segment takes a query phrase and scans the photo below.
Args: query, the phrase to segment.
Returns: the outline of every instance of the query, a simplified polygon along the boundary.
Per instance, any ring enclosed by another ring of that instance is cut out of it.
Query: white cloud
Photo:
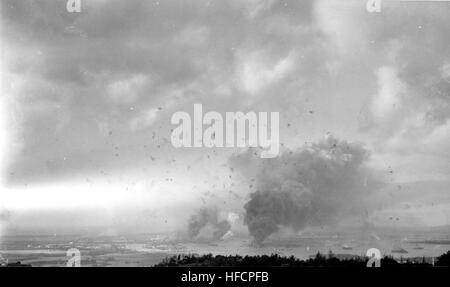
[[[114,81],[108,85],[107,90],[109,96],[114,102],[121,103],[127,103],[127,104],[135,102],[146,85],[150,84],[149,78],[141,74],[137,74],[139,75],[134,75],[127,79],[123,80]]]
[[[324,34],[328,36],[330,41],[337,49],[340,54],[351,55],[356,56],[355,52],[359,53],[365,50],[364,46],[365,40],[365,34],[363,33],[364,25],[360,18],[361,11],[365,12],[361,5],[354,5],[358,2],[350,1],[319,0],[315,2],[314,11],[316,20],[319,28]]]
[[[235,0],[234,2],[239,5],[241,5],[244,7],[245,11],[247,17],[251,18],[251,19],[256,17],[262,12],[269,9],[276,1],[277,0]]]
[[[442,73],[442,77],[447,80],[450,80],[450,62],[445,62],[447,63],[444,63],[441,69]]]
[[[151,126],[157,119],[159,110],[156,108],[151,108],[146,111],[131,119],[130,124],[130,129],[133,131],[138,131],[146,128]]]
[[[422,139],[423,143],[427,145],[428,148],[432,147],[433,150],[440,150],[447,153],[448,154],[450,153],[450,149],[449,145],[450,141],[450,121],[448,121],[444,124],[439,126],[432,130],[429,136],[425,137]]]
[[[202,27],[192,26],[183,30],[177,35],[175,37],[174,41],[177,45],[178,44],[195,47],[203,45],[207,43],[209,34],[209,30],[205,27]]]
[[[108,121],[104,120],[105,121],[99,121],[99,123],[97,124],[99,132],[100,135],[104,137],[108,136],[111,130]]]
[[[293,52],[284,57],[274,62],[276,63],[270,63],[266,60],[267,56],[261,52],[250,52],[252,53],[240,55],[239,59],[240,65],[238,73],[239,80],[242,90],[251,94],[255,94],[272,84],[276,83],[285,77],[288,73],[292,71],[295,66],[296,55]]]
[[[396,69],[392,67],[387,67],[385,66],[378,69],[377,73],[378,85],[378,94],[373,98],[372,107],[372,112],[376,120],[381,120],[388,119],[400,105],[402,95],[405,91],[405,86],[399,78]]]

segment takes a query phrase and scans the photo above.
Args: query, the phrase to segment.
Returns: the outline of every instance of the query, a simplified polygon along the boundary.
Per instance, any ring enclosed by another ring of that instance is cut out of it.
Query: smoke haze
[[[231,228],[231,224],[225,219],[221,220],[219,217],[219,212],[217,208],[213,207],[207,208],[205,207],[200,209],[194,214],[190,217],[188,227],[188,235],[190,239],[196,239],[204,228],[208,226],[212,227],[213,230],[212,237],[213,240],[218,240],[222,238]]]

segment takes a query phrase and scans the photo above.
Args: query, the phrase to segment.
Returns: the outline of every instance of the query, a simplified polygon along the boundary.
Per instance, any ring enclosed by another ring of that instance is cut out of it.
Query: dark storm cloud
[[[4,74],[8,107],[13,115],[10,126],[16,133],[14,140],[17,150],[11,161],[8,174],[11,184],[39,180],[55,180],[62,176],[81,175],[107,169],[124,169],[141,164],[145,155],[159,152],[170,132],[170,115],[175,111],[191,109],[194,102],[201,102],[210,109],[218,111],[255,110],[283,111],[282,120],[291,128],[281,131],[283,140],[297,145],[307,140],[314,140],[328,131],[356,138],[363,136],[383,152],[408,148],[417,149],[421,140],[434,132],[433,141],[424,145],[443,145],[448,123],[448,74],[445,67],[449,63],[448,6],[387,3],[382,13],[368,14],[360,1],[280,1],[264,0],[242,1],[83,1],[82,13],[66,13],[66,0],[13,1],[5,0],[2,4],[2,39],[4,43]],[[411,128],[411,118],[423,118],[419,128]],[[166,146],[165,154],[171,154],[170,146]]]
[[[312,18],[312,1],[288,1],[289,7],[270,1],[257,1],[253,3],[234,1],[230,3],[202,1],[83,1],[82,13],[67,13],[65,7],[66,1],[5,1],[3,7],[3,37],[7,46],[6,50],[7,76],[12,84],[9,88],[11,103],[16,109],[14,116],[20,149],[17,158],[13,159],[9,175],[12,181],[48,179],[66,174],[81,174],[87,169],[122,167],[128,162],[138,163],[142,157],[142,147],[146,145],[149,152],[161,145],[170,132],[170,112],[188,108],[196,99],[231,111],[239,106],[239,102],[247,102],[235,78],[236,70],[253,50],[257,51],[255,62],[266,57],[269,65],[276,65],[280,58],[286,57],[299,40],[291,36],[300,34],[300,40],[313,37],[307,32],[298,34],[294,31],[301,23],[307,31]],[[213,95],[224,91],[227,95],[218,106]],[[148,141],[155,132],[159,141]],[[312,61],[310,66],[318,66]]]

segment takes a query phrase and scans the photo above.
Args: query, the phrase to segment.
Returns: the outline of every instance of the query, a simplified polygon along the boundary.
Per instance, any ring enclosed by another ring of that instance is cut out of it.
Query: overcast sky
[[[170,118],[176,110],[192,113],[193,103],[202,103],[204,111],[280,111],[280,139],[285,148],[294,149],[331,135],[344,140],[362,142],[371,153],[369,165],[386,173],[389,182],[395,185],[422,182],[421,191],[407,201],[418,203],[417,209],[409,212],[420,214],[422,224],[448,224],[450,196],[442,193],[450,188],[450,3],[383,2],[382,13],[367,13],[365,0],[336,1],[278,1],[274,0],[226,1],[124,1],[82,0],[82,13],[67,13],[65,0],[1,0],[2,66],[3,155],[1,203],[0,207],[10,211],[91,208],[115,213],[132,206],[162,226],[170,218],[186,212],[180,208],[200,206],[208,190],[225,201],[231,188],[244,196],[248,190],[239,190],[239,184],[246,180],[240,175],[229,176],[228,159],[235,149],[174,149],[170,143]],[[421,206],[425,198],[439,200],[433,208]],[[114,220],[104,211],[97,224]],[[134,214],[129,222],[143,216]]]

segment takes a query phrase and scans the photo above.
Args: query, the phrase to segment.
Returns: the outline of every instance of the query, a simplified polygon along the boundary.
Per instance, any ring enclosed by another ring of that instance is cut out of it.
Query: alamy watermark
[[[66,267],[81,267],[81,253],[79,249],[75,248],[71,248],[67,250],[66,255],[69,259],[68,260],[66,263]]]
[[[380,12],[381,12],[381,7],[382,3],[381,0],[368,0],[366,4],[366,8],[369,13]]]
[[[369,259],[367,263],[366,262],[366,267],[381,267],[381,252],[379,249],[375,248],[371,248],[367,250],[366,255]]]
[[[194,104],[193,122],[189,113],[182,111],[175,112],[172,116],[171,123],[178,126],[172,131],[171,138],[172,145],[177,148],[184,147],[205,147],[209,148],[218,147],[238,147],[242,148],[247,147],[262,147],[261,158],[273,158],[279,155],[279,112],[270,112],[270,124],[269,122],[269,112],[248,112],[245,114],[242,112],[226,112],[224,117],[219,112],[209,111],[203,115],[203,109],[202,104]]]
[[[69,13],[80,13],[81,11],[81,0],[68,0],[66,4],[66,8]]]

